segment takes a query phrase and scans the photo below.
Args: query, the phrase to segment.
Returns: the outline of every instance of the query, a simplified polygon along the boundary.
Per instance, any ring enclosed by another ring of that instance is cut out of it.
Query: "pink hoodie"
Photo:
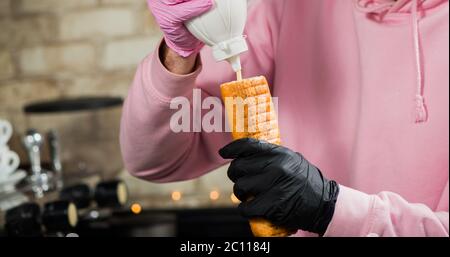
[[[335,213],[325,236],[448,236],[449,222],[449,9],[447,0],[312,0],[263,0],[256,3],[251,10],[246,32],[251,50],[242,56],[245,77],[265,75],[271,82],[273,95],[279,97],[279,121],[284,145],[301,153],[324,172],[328,178],[336,180],[341,186]],[[169,109],[169,102],[174,97],[192,95],[192,88],[201,88],[205,96],[220,96],[219,84],[235,79],[229,65],[212,61],[210,49],[205,48],[201,55],[203,64],[192,74],[180,76],[168,72],[162,65],[156,53],[142,60],[124,107],[121,132],[121,146],[127,169],[135,176],[155,182],[165,182],[191,179],[202,175],[225,163],[216,152],[232,140],[229,134],[223,133],[173,133],[169,127],[169,120],[174,111]]]

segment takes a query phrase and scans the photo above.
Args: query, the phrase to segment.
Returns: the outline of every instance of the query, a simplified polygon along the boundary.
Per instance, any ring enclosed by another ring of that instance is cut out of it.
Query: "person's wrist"
[[[159,52],[159,56],[161,60],[161,62],[167,70],[175,74],[180,75],[186,75],[194,72],[196,67],[198,54],[193,54],[187,57],[183,57],[166,45],[165,40],[161,45]]]

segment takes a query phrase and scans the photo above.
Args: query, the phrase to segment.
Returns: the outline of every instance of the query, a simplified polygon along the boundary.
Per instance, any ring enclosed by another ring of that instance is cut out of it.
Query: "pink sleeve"
[[[214,92],[219,92],[219,84],[232,80],[236,77],[227,63],[216,63],[212,58],[210,49],[205,48],[201,54],[201,64],[196,71],[191,74],[183,76],[172,74],[163,66],[158,56],[158,49],[141,62],[124,105],[121,123],[120,141],[123,159],[127,170],[136,177],[157,182],[168,182],[186,180],[200,176],[225,163],[217,153],[219,149],[231,141],[231,136],[227,133],[193,133],[173,133],[170,128],[170,121],[172,114],[178,110],[170,110],[170,102],[173,98],[181,96],[192,97],[194,87],[202,89],[202,100]],[[254,5],[249,14],[248,26],[253,27],[248,33],[249,51],[242,55],[242,60],[245,76],[265,75],[271,81],[273,69],[273,59],[280,18],[281,5],[276,5],[274,0],[268,0]]]
[[[448,183],[441,197],[441,202],[446,202],[446,206],[442,205],[435,211],[422,204],[417,204],[409,203],[400,196],[394,193],[389,192],[385,192],[375,195],[370,195],[342,186],[339,195],[334,216],[324,236],[380,236],[384,237],[401,236],[411,236],[415,237],[426,236],[449,236],[449,221],[448,204],[449,198]]]

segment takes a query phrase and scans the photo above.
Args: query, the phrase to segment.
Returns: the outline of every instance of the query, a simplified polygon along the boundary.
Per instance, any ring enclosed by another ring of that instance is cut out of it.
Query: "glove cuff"
[[[181,56],[186,58],[192,55],[198,54],[203,47],[204,47],[204,43],[203,43],[200,41],[196,41],[196,43],[192,45],[192,48],[186,49],[187,48],[182,48],[178,46],[171,41],[166,37],[164,37],[166,45],[173,50]]]
[[[323,198],[323,201],[321,205],[320,212],[316,221],[314,227],[313,231],[317,233],[321,236],[323,236],[327,229],[333,217],[337,200],[339,193],[339,185],[334,181],[329,181],[326,186]]]

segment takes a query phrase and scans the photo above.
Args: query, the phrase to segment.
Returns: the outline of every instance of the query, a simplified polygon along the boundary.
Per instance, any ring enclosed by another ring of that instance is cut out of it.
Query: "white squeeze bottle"
[[[243,33],[247,18],[247,0],[213,0],[213,7],[207,12],[189,21],[185,24],[189,31],[197,38],[213,49],[213,56],[216,61],[228,61],[237,75],[238,80],[242,80],[240,54],[247,51],[248,47]]]
[[[266,100],[270,93],[269,87],[265,78],[261,76],[249,79],[246,84],[241,82],[242,78],[242,70],[240,58],[240,54],[249,50],[243,33],[247,18],[247,0],[213,0],[213,7],[206,13],[187,22],[186,26],[193,35],[207,45],[212,47],[214,59],[218,61],[228,61],[235,72],[238,80],[221,85],[221,92],[222,98],[230,97],[235,93],[243,97],[262,97]],[[254,235],[258,237],[275,237],[287,236],[292,233],[288,230],[277,226],[264,219],[251,219],[249,224]],[[265,136],[257,136],[256,138],[274,139],[279,143],[280,139],[276,117],[271,115],[270,124],[276,123],[276,129],[270,128],[258,129]],[[229,104],[224,100],[228,121],[234,122],[236,116],[234,110],[236,104]],[[248,133],[236,133],[232,138],[235,140],[246,136],[255,137]],[[254,90],[240,90],[241,84],[251,86]],[[252,117],[258,117],[257,113],[246,112],[248,121]],[[263,103],[253,102],[254,109],[258,110]],[[265,102],[266,107],[273,109],[273,102]],[[261,88],[264,88],[266,94],[260,95]],[[256,87],[259,88],[257,93]],[[249,110],[252,109],[249,105]]]

